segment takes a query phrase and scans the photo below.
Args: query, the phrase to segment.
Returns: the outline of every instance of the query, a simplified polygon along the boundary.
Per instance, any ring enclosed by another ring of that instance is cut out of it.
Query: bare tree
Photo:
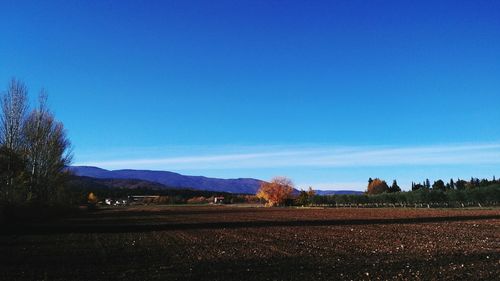
[[[19,169],[20,150],[22,146],[23,138],[23,134],[22,130],[25,120],[28,107],[27,89],[24,83],[14,78],[8,84],[7,91],[4,92],[0,100],[1,113],[0,114],[0,142],[2,158],[2,173],[0,187],[0,193],[3,199],[9,201],[13,200],[13,194],[21,188],[15,183],[15,179],[21,174],[22,169]]]
[[[21,148],[22,142],[22,129],[28,107],[27,89],[24,83],[14,78],[9,82],[8,88],[1,100],[1,105],[2,113],[0,116],[1,127],[0,128],[0,140],[2,145],[13,151],[17,151]]]
[[[52,199],[56,192],[65,168],[71,162],[70,143],[66,135],[63,124],[55,120],[54,116],[49,110],[47,106],[47,94],[42,90],[40,94],[38,107],[29,114],[24,125],[24,153],[28,167],[29,175],[28,200],[34,199],[46,201]]]

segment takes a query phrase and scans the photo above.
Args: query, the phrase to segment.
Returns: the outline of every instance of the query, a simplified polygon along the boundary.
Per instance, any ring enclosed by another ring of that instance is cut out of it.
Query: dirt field
[[[224,206],[184,207],[141,207],[101,210],[83,215],[43,224],[19,226],[2,226],[0,233],[0,280],[500,280],[500,210],[364,209],[287,209],[243,208]]]

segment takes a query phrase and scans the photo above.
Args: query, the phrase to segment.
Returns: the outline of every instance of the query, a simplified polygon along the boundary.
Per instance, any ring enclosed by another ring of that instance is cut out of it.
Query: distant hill
[[[72,175],[69,179],[70,186],[74,186],[89,189],[93,188],[102,189],[111,189],[115,188],[120,189],[131,189],[129,190],[137,189],[160,190],[178,190],[179,188],[172,187],[168,186],[158,183],[149,181],[134,179],[114,179],[100,178],[84,176]]]
[[[154,190],[165,189],[187,189],[224,192],[243,194],[256,194],[263,180],[248,178],[226,179],[212,178],[200,176],[187,176],[172,172],[166,171],[136,170],[129,169],[117,170],[108,170],[96,167],[88,166],[72,166],[67,168],[77,176],[83,177],[79,181],[80,184],[92,184],[101,185],[104,187],[115,187],[133,189],[142,188],[146,188]],[[364,192],[349,190],[315,190],[317,195],[352,194],[361,194]],[[293,194],[298,194],[299,190],[295,189]],[[92,180],[92,178],[101,179],[98,181]]]
[[[184,188],[200,190],[213,191],[247,194],[255,194],[259,188],[262,182],[261,180],[249,178],[227,179],[210,178],[201,176],[188,176],[166,171],[136,170],[127,169],[121,170],[106,170],[101,168],[88,166],[72,166],[68,168],[76,175],[101,179],[130,179],[146,181],[160,184],[169,187]],[[139,181],[137,184],[141,184]]]

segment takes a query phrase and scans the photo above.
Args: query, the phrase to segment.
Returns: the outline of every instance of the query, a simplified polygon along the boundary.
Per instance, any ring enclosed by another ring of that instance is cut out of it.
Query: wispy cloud
[[[486,144],[461,144],[418,146],[354,146],[350,147],[340,146],[311,145],[307,146],[273,146],[245,147],[236,152],[233,146],[225,153],[220,147],[216,148],[217,153],[209,153],[216,149],[206,148],[204,152],[198,148],[195,155],[188,149],[184,150],[184,155],[125,159],[116,157],[92,161],[78,162],[74,165],[91,165],[111,169],[136,168],[182,170],[213,169],[275,168],[286,167],[366,167],[416,165],[422,166],[441,165],[466,165],[489,164],[500,164],[500,143],[488,143]],[[158,151],[157,155],[162,155],[163,151]]]

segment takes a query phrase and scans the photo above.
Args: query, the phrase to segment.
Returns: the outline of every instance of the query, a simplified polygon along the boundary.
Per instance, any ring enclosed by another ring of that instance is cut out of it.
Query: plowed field
[[[221,206],[191,207],[151,207],[146,206],[100,210],[62,220],[29,225],[3,226],[0,232],[0,280],[500,280],[500,209],[484,210],[382,209],[330,209],[252,208]]]

